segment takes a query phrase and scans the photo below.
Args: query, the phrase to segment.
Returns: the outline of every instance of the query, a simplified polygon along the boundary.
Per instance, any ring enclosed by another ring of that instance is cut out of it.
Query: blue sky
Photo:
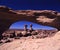
[[[35,10],[43,10],[47,9],[48,10],[52,10],[59,11],[60,13],[60,0],[0,0],[0,5],[4,5],[16,10],[28,10],[26,9]],[[21,21],[23,22],[17,22],[13,24],[12,24],[10,28],[19,28],[17,29],[22,28],[23,28],[24,22],[26,24],[30,24],[32,22]],[[33,26],[34,28],[38,28],[51,29],[50,27],[45,27],[47,26],[44,27],[40,25],[34,24],[33,22],[34,25]]]
[[[0,0],[0,5],[5,5],[10,7],[14,9],[40,9],[38,10],[43,9],[48,9],[53,10],[60,11],[60,0]]]
[[[30,28],[30,24],[34,25],[33,26],[33,29],[46,29],[47,30],[56,29],[48,26],[46,26],[38,25],[38,24],[26,21],[21,21],[13,23],[10,27],[10,29],[23,29],[25,24],[29,25],[28,26],[28,30]]]

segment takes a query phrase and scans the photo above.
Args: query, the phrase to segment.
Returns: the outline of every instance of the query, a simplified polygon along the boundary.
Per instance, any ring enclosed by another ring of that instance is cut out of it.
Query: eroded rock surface
[[[0,46],[0,50],[60,50],[60,31],[56,33],[55,36],[48,38],[48,37],[44,39],[27,39],[15,40],[14,41],[10,43],[6,43]]]
[[[5,6],[0,6],[0,40],[2,37],[2,32],[3,32],[9,28],[11,24],[15,22],[24,20],[32,22],[39,24],[50,26],[57,28],[59,31],[60,29],[60,13],[52,10],[14,10]]]

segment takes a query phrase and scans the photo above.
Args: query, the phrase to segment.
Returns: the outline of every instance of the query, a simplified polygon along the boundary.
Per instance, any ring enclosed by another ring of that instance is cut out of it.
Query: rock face
[[[40,29],[42,30],[35,30],[31,32],[29,31],[23,31],[19,30],[21,31],[13,30],[9,30],[5,31],[2,35],[3,39],[12,38],[17,38],[17,37],[21,39],[21,38],[25,37],[26,38],[31,37],[28,39],[36,39],[40,38],[53,37],[56,33],[57,32],[59,31],[57,30],[44,30]]]
[[[2,32],[3,32],[9,28],[11,24],[13,24],[15,22],[24,20],[32,22],[39,24],[50,26],[57,28],[59,31],[60,29],[60,24],[59,26],[60,22],[60,13],[55,11],[49,10],[12,10],[12,9],[5,6],[0,6],[0,40],[2,37]]]
[[[50,38],[38,39],[26,39],[28,40],[24,39],[25,40],[21,39],[22,40],[18,39],[20,40],[15,40],[9,43],[6,43],[2,45],[0,45],[0,50],[60,50],[60,31],[56,33],[55,36],[54,36]]]

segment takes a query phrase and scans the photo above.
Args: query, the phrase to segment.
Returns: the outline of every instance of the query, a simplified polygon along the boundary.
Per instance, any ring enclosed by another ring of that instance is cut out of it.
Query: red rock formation
[[[59,31],[60,29],[60,24],[59,26],[60,22],[60,13],[55,11],[49,10],[12,10],[12,9],[5,6],[0,6],[0,38],[3,38],[1,37],[2,35],[1,36],[2,32],[3,32],[9,28],[11,24],[17,21],[25,20],[28,21],[34,22],[38,24],[46,25],[54,27],[58,29]]]

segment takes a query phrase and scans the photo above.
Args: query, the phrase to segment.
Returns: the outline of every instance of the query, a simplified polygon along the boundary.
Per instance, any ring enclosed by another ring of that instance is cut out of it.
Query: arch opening
[[[30,28],[30,24],[34,25],[33,26],[33,29],[36,29],[34,30],[38,29],[49,30],[56,29],[56,28],[48,26],[44,26],[40,24],[35,23],[28,21],[18,21],[13,23],[11,24],[13,25],[10,25],[9,29],[24,29],[24,25],[27,24],[29,26],[27,28],[29,29]]]
[[[33,23],[33,22],[29,22],[29,21],[17,21],[18,22],[12,23],[12,24],[8,30],[7,30],[2,34],[3,36],[2,36],[4,40],[5,38],[21,38],[21,37],[29,37],[29,36],[31,37],[34,38],[33,36],[35,36],[36,38],[44,38],[49,36],[55,34],[55,32],[57,32],[57,30],[55,30],[57,28],[49,27],[49,26],[42,26],[42,25],[38,25],[39,24]],[[32,27],[31,27],[31,24],[32,24]],[[27,27],[25,27],[27,25]],[[26,30],[26,29],[28,29]],[[32,29],[31,29],[32,28]],[[42,34],[42,35],[41,35]]]

